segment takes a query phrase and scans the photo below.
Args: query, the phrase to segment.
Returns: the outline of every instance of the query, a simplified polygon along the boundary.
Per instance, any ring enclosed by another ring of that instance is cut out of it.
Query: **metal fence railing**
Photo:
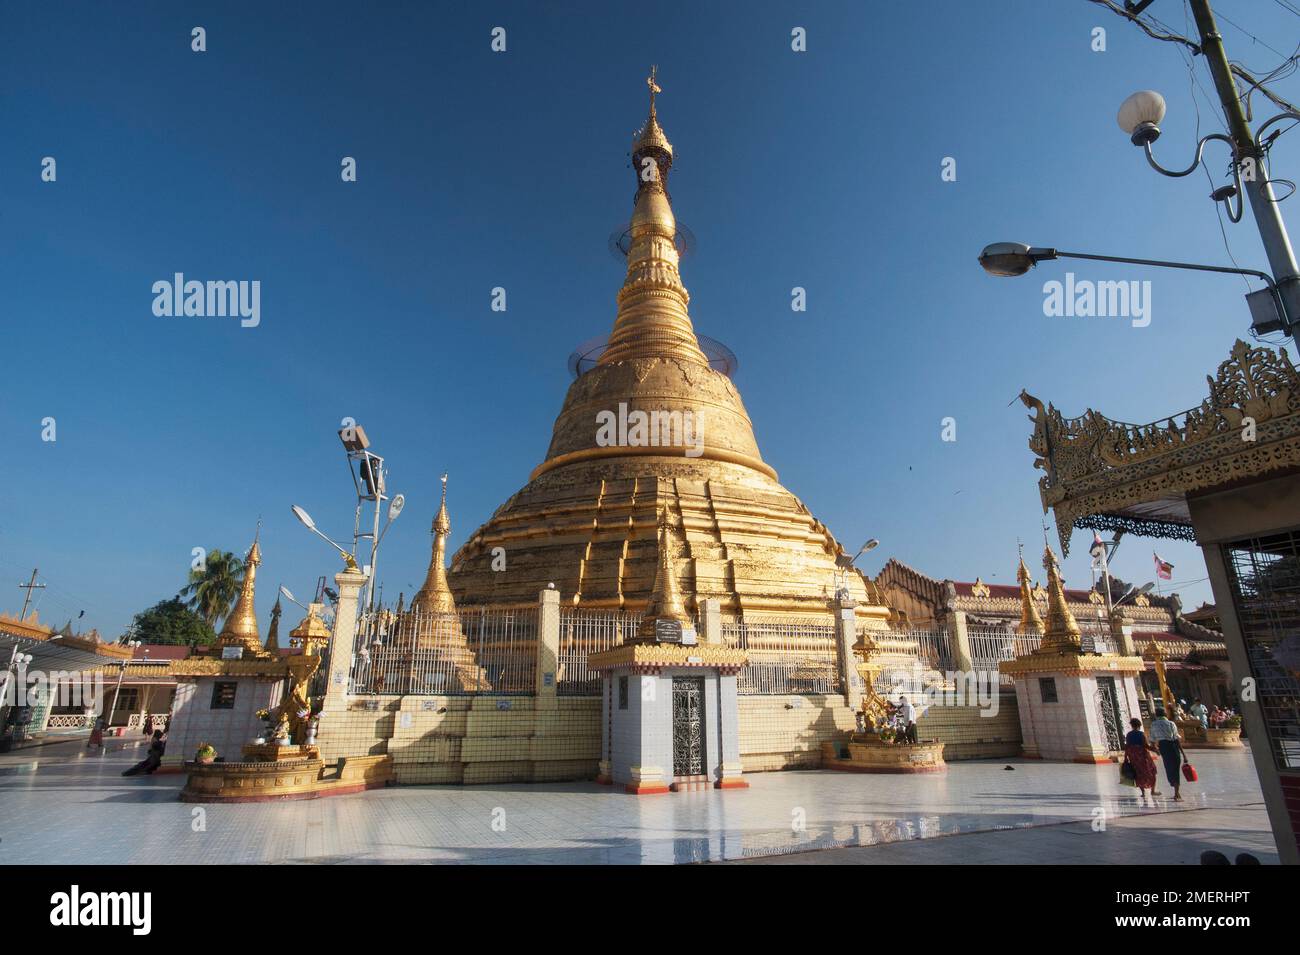
[[[610,649],[635,634],[643,615],[639,612],[609,611],[568,608],[561,611],[556,689],[557,696],[600,696],[601,682],[599,676],[588,671],[586,661],[590,654]]]
[[[997,671],[999,663],[1012,660],[1021,655],[1029,653],[1038,648],[1042,639],[1038,634],[1021,635],[1004,628],[968,628],[967,635],[974,670]],[[1009,685],[1013,682],[1009,676],[1001,675],[999,683]]]
[[[351,692],[358,694],[409,694],[454,695],[490,694],[529,695],[535,694],[538,613],[537,609],[464,608],[455,613],[387,612],[364,616],[358,628],[358,645],[352,668]]]
[[[723,644],[747,650],[748,661],[738,677],[738,692],[743,695],[805,695],[842,692],[835,621],[831,618],[763,618],[750,616],[739,618],[723,618],[721,625]]]
[[[906,628],[881,631],[869,631],[859,630],[859,637],[864,633],[871,635],[879,650],[889,654],[902,653],[915,658],[919,666],[925,669],[946,672],[954,669],[954,658],[951,637],[947,631]]]

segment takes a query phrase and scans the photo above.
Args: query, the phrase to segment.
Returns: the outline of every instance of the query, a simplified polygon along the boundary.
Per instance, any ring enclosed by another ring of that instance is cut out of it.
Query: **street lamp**
[[[387,500],[387,470],[384,465],[384,458],[370,450],[370,442],[363,427],[348,419],[349,423],[337,432],[346,452],[357,498],[354,527],[353,554],[358,553],[361,539],[369,539],[371,543],[370,559],[366,567],[367,579],[365,603],[361,606],[366,610],[373,610],[379,543],[384,533],[400,513],[404,504],[404,497],[398,494],[391,499],[387,514],[387,523],[381,532],[382,505]],[[362,512],[367,504],[374,504],[373,523],[371,530],[363,532],[361,528]]]
[[[1226,143],[1231,152],[1232,184],[1215,189],[1209,198],[1223,204],[1231,222],[1240,222],[1243,216],[1243,194],[1248,197],[1272,272],[1269,294],[1253,300],[1248,296],[1255,332],[1262,333],[1281,330],[1290,336],[1292,324],[1300,318],[1300,273],[1266,165],[1268,151],[1281,130],[1265,138],[1266,130],[1282,121],[1300,121],[1300,113],[1287,110],[1263,122],[1253,134],[1237,103],[1232,103],[1228,114],[1230,135],[1214,132],[1198,139],[1192,161],[1184,170],[1166,169],[1155,158],[1151,146],[1161,135],[1160,125],[1166,114],[1165,100],[1157,91],[1141,90],[1123,100],[1116,121],[1134,145],[1142,148],[1150,166],[1163,176],[1178,178],[1188,176],[1203,164],[1203,150],[1212,141]],[[1227,67],[1210,59],[1211,72]],[[1227,84],[1235,94],[1235,86],[1229,75],[1224,77]],[[1278,179],[1289,186],[1295,191],[1295,184]],[[1275,310],[1270,307],[1273,300],[1279,303]]]
[[[1155,586],[1154,582],[1148,582],[1140,587],[1132,586],[1126,592],[1115,604],[1116,608],[1127,599],[1136,597],[1150,592]]]
[[[852,557],[842,554],[836,558],[836,564],[839,570],[839,587],[836,595],[842,600],[846,600],[848,596],[848,590],[846,580],[848,571],[853,568],[857,559],[867,552],[877,547],[880,543],[878,539],[872,538],[866,541]]]
[[[124,676],[129,660],[133,658],[135,649],[141,646],[141,640],[130,640],[125,645],[131,649],[132,653],[130,657],[124,659],[119,662],[119,674],[112,702],[108,710],[105,722],[105,726],[111,726],[111,720],[116,709]]]
[[[296,599],[289,589],[285,585],[280,585],[279,590],[280,594],[304,610],[310,612],[308,607],[304,605]]]
[[[1266,288],[1249,293],[1245,297],[1254,319],[1253,326],[1257,332],[1285,329],[1290,335],[1291,320],[1280,293],[1279,287],[1267,273],[1256,270],[1169,261],[1062,251],[1049,247],[1033,247],[1022,243],[998,242],[985,246],[978,258],[980,265],[989,274],[1000,277],[1018,277],[1026,274],[1040,262],[1064,258],[1069,258],[1198,271],[1245,275],[1257,278],[1265,283]],[[1300,306],[1294,314],[1300,319]]]
[[[291,510],[297,519],[312,532],[327,542],[342,555],[347,569],[353,571],[357,570],[354,556],[318,529],[310,515],[300,505],[291,505]]]

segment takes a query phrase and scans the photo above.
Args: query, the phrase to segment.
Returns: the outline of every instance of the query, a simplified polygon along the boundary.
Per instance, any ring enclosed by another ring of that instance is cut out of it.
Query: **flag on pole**
[[[1172,579],[1172,573],[1174,565],[1161,559],[1157,553],[1153,551],[1153,556],[1155,567],[1155,571],[1157,578],[1166,580]]]
[[[1092,557],[1092,569],[1103,569],[1106,552],[1105,549],[1105,544],[1097,531],[1094,531],[1094,540],[1090,548],[1089,552]]]

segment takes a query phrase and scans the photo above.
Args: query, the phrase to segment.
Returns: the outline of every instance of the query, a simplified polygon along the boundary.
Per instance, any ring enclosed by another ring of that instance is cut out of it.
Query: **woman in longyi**
[[[1132,768],[1135,784],[1139,790],[1140,797],[1145,796],[1148,791],[1155,796],[1156,774],[1156,766],[1151,754],[1153,747],[1148,741],[1138,718],[1130,719],[1132,730],[1126,735],[1124,754],[1126,764]]]

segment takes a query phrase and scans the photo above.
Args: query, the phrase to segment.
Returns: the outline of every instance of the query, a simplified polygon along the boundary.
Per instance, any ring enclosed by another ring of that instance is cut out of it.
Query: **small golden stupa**
[[[696,336],[688,310],[689,296],[680,276],[676,223],[667,188],[674,150],[658,120],[654,96],[660,91],[652,72],[649,116],[630,149],[638,185],[630,224],[626,277],[616,297],[617,312],[605,351],[570,386],[545,455],[526,485],[504,503],[454,555],[449,580],[459,603],[531,606],[551,582],[571,605],[639,610],[649,606],[662,558],[656,540],[656,518],[665,508],[674,515],[680,541],[680,593],[686,612],[698,612],[702,600],[717,597],[725,614],[826,614],[833,605],[842,546],[800,501],[778,482],[775,470],[763,460],[742,400],[728,374],[711,366]],[[889,614],[872,582],[853,572],[845,583],[860,619],[884,623]],[[633,440],[632,427],[615,442],[598,426],[602,415],[632,419],[660,421],[660,432],[648,441]],[[821,455],[830,466],[845,449],[826,446]]]
[[[265,653],[260,639],[255,607],[255,585],[257,569],[261,562],[260,527],[245,559],[245,572],[236,604],[227,617],[217,640],[217,646],[221,648],[238,646],[242,647],[246,656],[259,656]]]
[[[432,554],[425,581],[412,600],[411,609],[426,613],[456,613],[455,600],[447,579],[445,564],[446,543],[451,527],[446,503],[447,483],[447,473],[441,477],[442,495],[440,508],[433,521],[431,531],[433,537]]]
[[[1044,623],[1038,610],[1030,575],[1022,554],[1020,558],[1017,576],[1019,582],[1022,608],[1021,619],[1016,629],[1017,633],[1023,636],[1042,635],[1044,631]]]
[[[1080,629],[1067,603],[1056,557],[1048,546],[1044,553],[1044,566],[1047,572],[1048,614],[1042,631],[1043,635],[1040,650],[1045,653],[1082,654],[1082,638]]]
[[[687,627],[691,626],[691,619],[686,611],[677,578],[674,556],[672,549],[671,523],[666,509],[661,512],[659,521],[658,560],[653,590],[636,636],[636,640],[654,642],[657,638],[657,622],[661,620],[672,621]]]
[[[486,673],[479,665],[464,633],[452,591],[448,584],[445,564],[446,542],[451,528],[446,497],[448,476],[444,473],[441,478],[442,490],[441,504],[431,528],[433,539],[431,559],[424,583],[414,597],[408,610],[397,614],[397,633],[406,635],[398,639],[399,651],[403,656],[396,665],[413,670],[420,666],[456,683],[461,689],[470,690],[490,688]]]

